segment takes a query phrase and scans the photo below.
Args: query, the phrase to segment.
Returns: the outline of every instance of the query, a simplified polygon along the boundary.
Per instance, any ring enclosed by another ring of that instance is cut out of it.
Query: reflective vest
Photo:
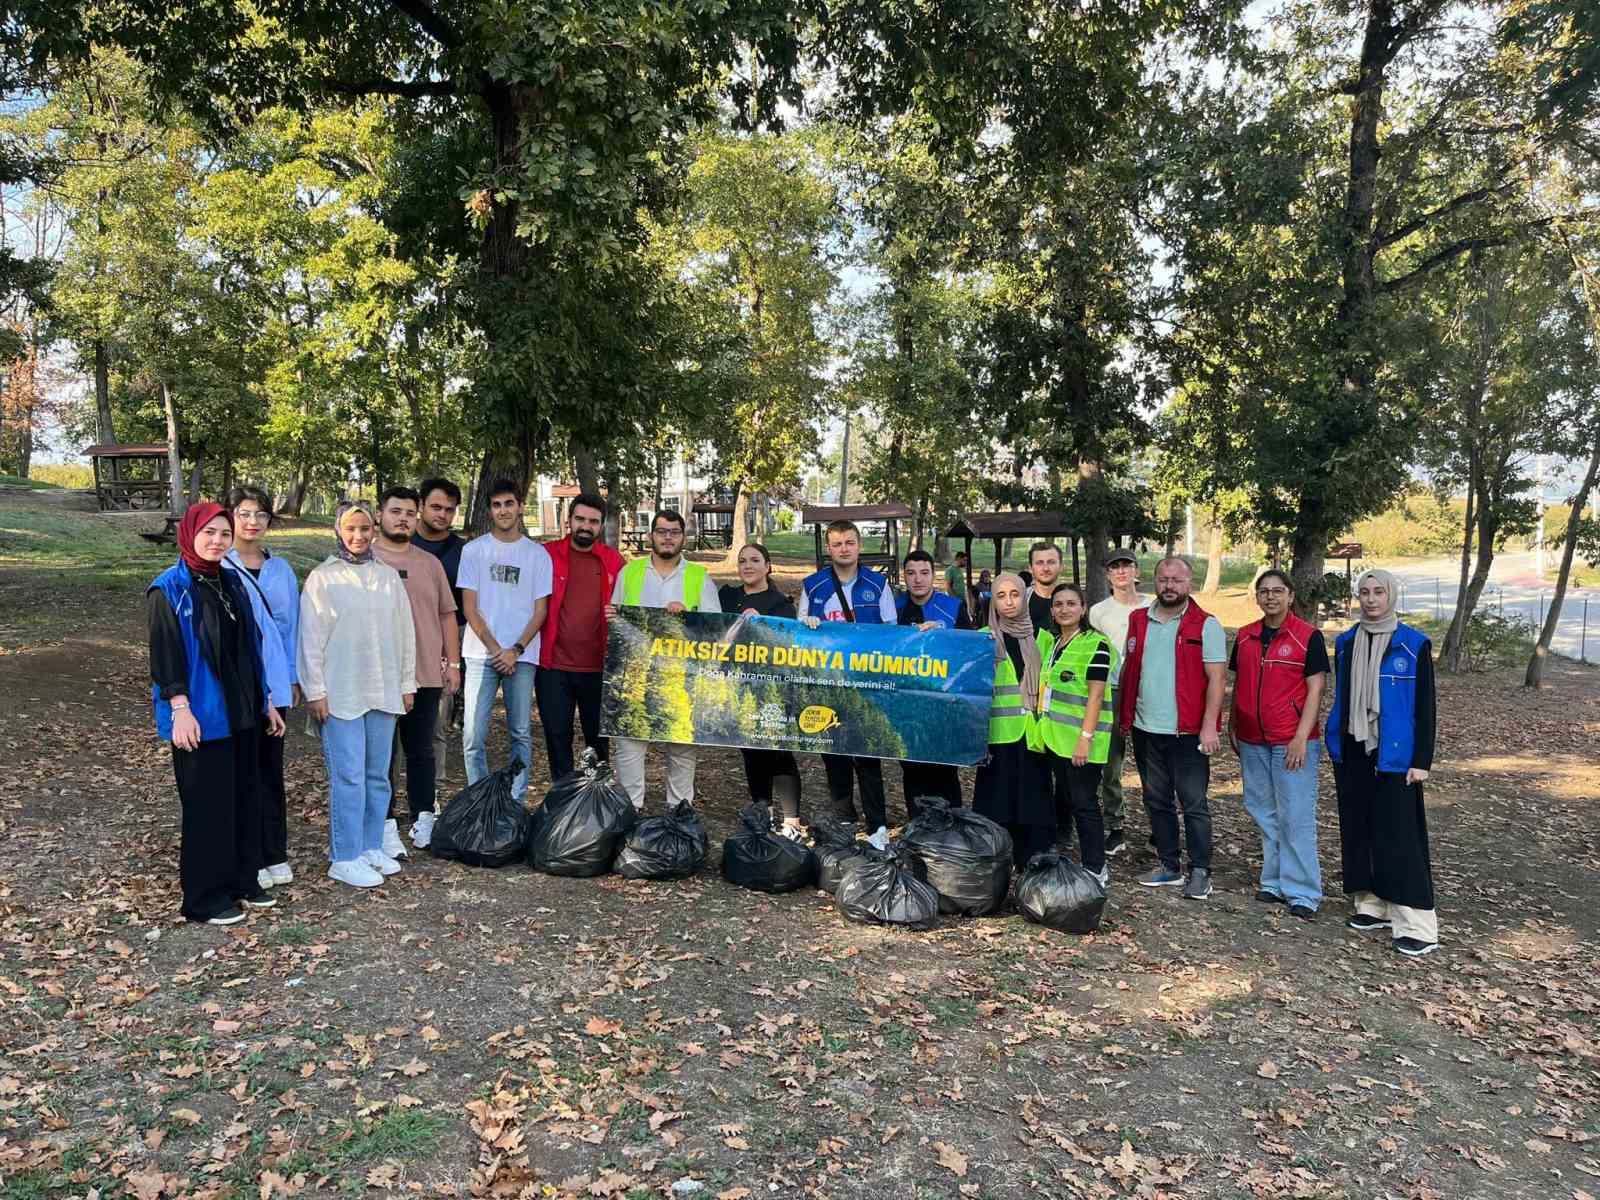
[[[627,606],[637,606],[641,604],[646,571],[649,567],[649,558],[638,558],[628,562],[622,569],[623,590],[622,603]],[[706,577],[706,569],[701,564],[685,561],[681,578],[682,590],[682,602],[686,610],[693,611],[697,610]]]
[[[1113,673],[1115,669],[1116,655],[1107,638],[1097,631],[1075,633],[1059,650],[1054,633],[1041,630],[1037,638],[1041,655],[1041,695],[1030,747],[1070,759],[1074,753],[1086,719],[1089,688],[1087,672],[1101,644],[1106,646]],[[1115,714],[1111,684],[1107,682],[1091,740],[1088,762],[1102,764],[1108,761]]]
[[[995,666],[993,691],[987,740],[991,744],[1008,744],[1023,740],[1029,733],[1031,718],[1024,708],[1019,679],[1009,655],[1005,655]]]
[[[1417,688],[1420,655],[1431,654],[1430,640],[1421,631],[1400,622],[1393,633],[1379,672],[1379,741],[1376,770],[1386,773],[1403,773],[1412,767],[1415,745]],[[1348,721],[1346,717],[1347,693],[1350,686],[1350,658],[1352,646],[1362,635],[1359,623],[1335,639],[1335,698],[1325,726],[1325,739],[1331,761],[1341,763]]]
[[[1209,614],[1191,599],[1180,618],[1174,649],[1175,657],[1174,681],[1179,734],[1198,734],[1202,723],[1208,682],[1203,663],[1203,628]],[[1119,683],[1120,693],[1118,719],[1121,730],[1127,734],[1132,728],[1136,712],[1142,663],[1151,610],[1148,606],[1130,614],[1124,662]]]
[[[1239,630],[1235,645],[1236,680],[1234,689],[1232,730],[1239,741],[1255,745],[1284,745],[1294,739],[1309,696],[1305,668],[1310,641],[1316,630],[1309,623],[1290,613],[1263,652],[1261,633],[1264,623],[1258,620]],[[1309,731],[1309,739],[1319,737],[1315,723]]]

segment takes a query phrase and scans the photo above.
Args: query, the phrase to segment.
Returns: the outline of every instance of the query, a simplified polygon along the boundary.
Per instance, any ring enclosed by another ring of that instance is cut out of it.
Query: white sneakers
[[[366,888],[381,885],[383,876],[362,858],[332,862],[327,873],[329,878],[353,887]]]
[[[264,868],[264,872],[271,878],[271,886],[279,886],[293,883],[294,877],[293,873],[287,861]]]
[[[262,890],[270,890],[276,882],[269,868],[263,868],[258,871],[257,879],[258,885]]]
[[[879,826],[875,832],[867,838],[868,843],[881,852],[886,850],[889,840],[888,829],[884,826]]]
[[[783,821],[778,830],[781,837],[798,842],[804,842],[807,834],[798,822]]]
[[[386,821],[384,828],[382,842],[382,853],[392,859],[398,859],[407,856],[408,852],[400,837],[396,820],[391,818]]]
[[[368,850],[363,853],[362,860],[369,866],[384,876],[388,876],[398,873],[401,869],[399,862],[383,850]]]
[[[413,846],[418,849],[425,849],[431,844],[431,835],[435,821],[435,813],[428,811],[419,814],[411,826],[410,834]]]

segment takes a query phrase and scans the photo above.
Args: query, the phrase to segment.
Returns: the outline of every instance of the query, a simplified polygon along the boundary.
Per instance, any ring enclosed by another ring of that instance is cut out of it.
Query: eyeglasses
[[[1288,588],[1281,587],[1258,588],[1256,592],[1257,596],[1283,596],[1288,594]]]
[[[264,510],[235,510],[234,519],[241,524],[271,524],[272,514]]]

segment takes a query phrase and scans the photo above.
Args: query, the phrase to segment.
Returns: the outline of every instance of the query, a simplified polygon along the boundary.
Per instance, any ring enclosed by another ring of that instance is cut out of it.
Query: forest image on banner
[[[825,623],[813,631],[797,620],[624,607],[610,624],[603,689],[601,730],[605,735],[679,743],[816,752],[965,765],[984,758],[993,675],[993,640],[985,633],[949,630],[919,631],[911,627]]]

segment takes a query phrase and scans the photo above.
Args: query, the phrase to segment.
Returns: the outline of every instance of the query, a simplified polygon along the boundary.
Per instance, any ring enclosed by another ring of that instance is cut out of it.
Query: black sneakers
[[[219,926],[225,926],[235,924],[245,920],[245,913],[236,907],[230,907],[206,919],[207,924]]]
[[[1126,851],[1126,843],[1121,830],[1108,831],[1106,836],[1104,853],[1107,859]]]
[[[1429,954],[1438,948],[1438,942],[1426,942],[1410,937],[1400,937],[1392,940],[1392,946],[1395,951],[1411,957],[1419,957]]]
[[[1281,904],[1286,902],[1284,896],[1262,889],[1256,892],[1254,898],[1257,902]]]
[[[1304,921],[1311,921],[1315,919],[1316,914],[1316,910],[1304,905],[1295,904],[1289,906],[1289,911],[1292,916]]]
[[[1382,929],[1387,929],[1391,927],[1391,922],[1387,919],[1357,912],[1345,922],[1348,928],[1362,932],[1369,932]]]
[[[261,909],[274,907],[276,902],[269,893],[259,888],[255,893],[242,897],[239,902],[246,907]]]

